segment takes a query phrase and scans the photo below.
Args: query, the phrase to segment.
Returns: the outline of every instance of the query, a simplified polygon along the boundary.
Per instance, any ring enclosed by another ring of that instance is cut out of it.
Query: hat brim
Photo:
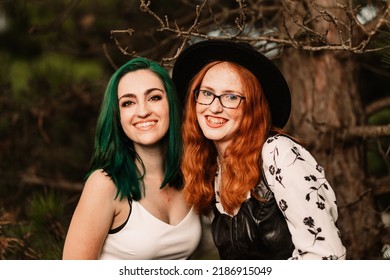
[[[265,56],[253,48],[248,44],[236,43],[231,41],[213,40],[209,40],[196,43],[185,49],[179,56],[174,65],[172,73],[172,78],[178,92],[179,96],[185,96],[190,82],[195,75],[207,64],[213,61],[228,61],[236,63],[246,68],[254,74],[260,83],[269,105],[271,113],[272,124],[277,127],[282,128],[285,126],[289,118],[291,109],[291,98],[289,88],[284,77],[276,65]]]

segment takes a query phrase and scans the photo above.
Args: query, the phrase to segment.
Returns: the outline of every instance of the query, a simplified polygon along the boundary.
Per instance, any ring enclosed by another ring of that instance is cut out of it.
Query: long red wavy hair
[[[220,189],[221,204],[230,215],[247,197],[248,192],[260,182],[261,176],[261,152],[268,133],[271,128],[271,119],[268,105],[260,84],[256,77],[245,68],[232,62],[228,62],[229,67],[239,75],[243,86],[243,93],[246,98],[239,106],[243,106],[243,118],[239,129],[236,133],[232,142],[227,148],[224,155],[219,159],[222,166],[223,174]],[[182,170],[184,177],[184,195],[186,200],[193,205],[198,213],[206,214],[210,212],[214,196],[213,182],[218,167],[217,160],[217,151],[212,141],[205,138],[197,122],[196,109],[196,102],[194,96],[194,90],[198,89],[207,71],[222,61],[215,61],[204,66],[191,82],[188,91],[184,114],[184,121],[182,129],[184,148],[182,164]]]

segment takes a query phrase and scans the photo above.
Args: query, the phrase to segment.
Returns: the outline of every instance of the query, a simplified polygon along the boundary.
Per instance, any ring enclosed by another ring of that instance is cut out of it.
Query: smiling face
[[[120,119],[121,125],[125,133],[133,142],[135,147],[139,145],[145,146],[158,144],[167,132],[169,125],[169,109],[167,97],[163,83],[156,74],[149,70],[138,70],[133,72],[128,73],[121,78],[118,85],[118,99],[120,111]]]
[[[196,110],[198,123],[205,137],[213,141],[220,153],[224,153],[225,149],[231,142],[239,128],[243,117],[243,108],[242,104],[235,109],[224,108],[219,101],[216,97],[210,105],[203,105],[196,102]],[[200,90],[206,90],[218,96],[224,94],[233,93],[244,97],[242,83],[239,76],[227,63],[223,62],[211,67],[206,73],[200,85]]]

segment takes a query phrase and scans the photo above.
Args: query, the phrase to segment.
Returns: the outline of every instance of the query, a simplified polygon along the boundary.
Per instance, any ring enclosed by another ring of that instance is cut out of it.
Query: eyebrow
[[[235,94],[244,95],[241,92],[233,90],[225,90],[221,93],[223,94],[227,94],[231,93]],[[207,86],[200,86],[200,88],[198,89],[203,90],[207,90],[215,92],[215,89],[211,87],[206,85]]]
[[[161,92],[164,93],[166,92],[162,89],[158,88],[151,88],[149,89],[144,92],[144,96],[146,96],[150,94],[151,92],[156,91],[156,90]],[[135,98],[137,97],[136,94],[132,93],[125,93],[127,94],[123,94],[118,100],[118,101],[122,99],[122,98],[129,97],[127,98],[135,97]]]

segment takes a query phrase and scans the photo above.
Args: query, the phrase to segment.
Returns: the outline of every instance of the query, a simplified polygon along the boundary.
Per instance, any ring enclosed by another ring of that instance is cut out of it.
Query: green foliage
[[[10,214],[6,212],[4,208],[0,208],[0,260],[5,259],[6,259],[6,254],[15,252],[15,248],[22,244],[21,240],[11,236],[7,234],[7,227],[11,224],[11,220],[12,218]]]
[[[97,113],[105,86],[105,77],[109,75],[102,53],[88,53],[90,48],[101,51],[100,34],[84,32],[79,25],[79,20],[83,14],[71,13],[62,24],[56,21],[70,1],[22,1],[10,1],[3,6],[6,12],[7,30],[0,30],[0,171],[0,203],[9,212],[15,215],[8,223],[0,226],[0,255],[0,259],[61,259],[63,243],[70,216],[74,209],[73,205],[65,204],[69,197],[74,197],[74,192],[42,191],[42,187],[50,189],[55,186],[30,185],[29,176],[47,179],[53,182],[63,180],[67,183],[80,183],[85,176],[93,144],[93,137]],[[90,3],[99,11],[99,4]],[[115,13],[109,13],[119,21]]]
[[[64,203],[61,197],[56,193],[51,191],[47,194],[34,194],[29,203],[27,211],[27,216],[29,220],[31,220],[32,231],[46,231],[51,229],[54,225],[56,220],[60,219],[62,217],[64,209]],[[54,230],[55,235],[59,235]]]
[[[8,75],[10,70],[9,65],[11,65],[11,61],[12,59],[10,55],[0,49],[0,57],[1,61],[0,66],[0,85],[4,85],[3,86],[9,81],[9,75]]]
[[[0,134],[6,133],[7,129],[9,128],[9,124],[8,120],[1,116],[0,117]]]
[[[368,122],[371,125],[383,125],[390,124],[390,108],[388,108],[383,110],[382,110],[374,114],[369,117]]]
[[[61,259],[63,245],[67,222],[65,211],[65,203],[63,199],[63,194],[57,193],[53,191],[46,192],[38,192],[33,194],[26,205],[25,212],[25,219],[14,224],[9,223],[8,227],[1,232],[1,223],[0,226],[0,241],[6,237],[8,238],[8,245],[7,250],[3,252],[3,258],[12,259]]]
[[[101,78],[102,74],[102,70],[101,66],[94,60],[77,60],[67,55],[60,54],[54,53],[47,53],[38,60],[32,65],[31,70],[34,74],[36,78],[49,78],[53,86],[59,86],[64,83],[68,83],[70,82],[77,83],[83,80],[96,80]]]
[[[23,93],[28,92],[29,88],[29,81],[31,78],[31,71],[29,71],[29,63],[26,61],[16,61],[11,64],[10,68],[9,77],[11,85],[11,91],[13,92],[15,100],[18,102],[23,102],[24,97]]]
[[[29,239],[31,235],[29,229],[25,226],[23,222],[14,223],[10,224],[6,227],[4,231],[4,235],[18,241],[11,244],[4,253],[2,257],[5,259],[17,260],[22,259],[39,259],[38,255],[30,245],[29,243]]]
[[[42,98],[57,96],[64,94],[60,89],[65,85],[74,84],[84,81],[100,80],[104,72],[100,64],[93,60],[76,60],[66,55],[53,53],[47,53],[47,54],[31,61],[18,60],[11,64],[9,74],[9,80],[14,99],[17,104],[32,106],[33,104],[37,104]]]
[[[34,248],[39,248],[43,251],[38,252],[42,259],[58,259],[60,256],[57,248],[60,248],[63,243],[63,238],[66,232],[63,221],[65,206],[63,199],[59,194],[52,191],[46,194],[34,194],[29,204],[27,211],[27,219],[29,222],[29,227],[33,240]],[[41,249],[45,248],[45,250]]]

